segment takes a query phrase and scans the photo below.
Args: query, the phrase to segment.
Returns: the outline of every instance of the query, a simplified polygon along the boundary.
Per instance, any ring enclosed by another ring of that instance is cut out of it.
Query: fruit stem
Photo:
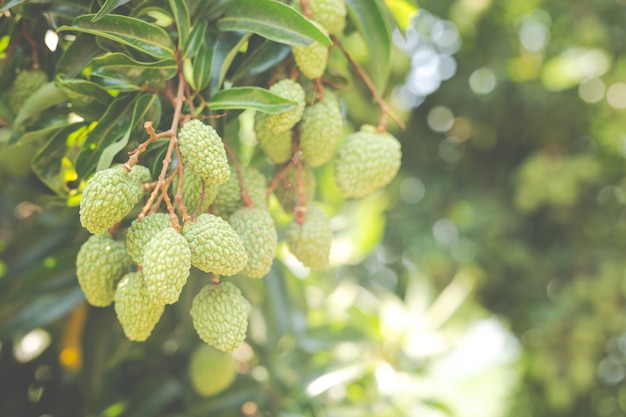
[[[365,72],[360,66],[350,55],[343,45],[339,41],[336,37],[332,36],[333,44],[338,46],[341,50],[350,64],[354,69],[357,74],[362,80],[374,98],[381,110],[381,116],[378,123],[377,130],[381,132],[386,131],[387,127],[387,115],[402,129],[406,129],[406,125],[393,113],[371,80]]]
[[[312,13],[310,9],[308,0],[300,0],[301,10],[302,8],[302,14],[309,19],[313,19],[313,17]]]
[[[254,205],[247,191],[245,184],[245,180],[244,180],[240,165],[236,156],[231,148],[224,142],[224,146],[229,156],[232,161],[237,173],[239,181],[241,193],[241,198],[244,205],[249,208],[253,208]]]

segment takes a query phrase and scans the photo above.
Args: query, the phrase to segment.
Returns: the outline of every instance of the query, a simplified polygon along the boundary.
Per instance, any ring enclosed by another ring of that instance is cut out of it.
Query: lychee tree
[[[277,285],[285,291],[285,261],[305,271],[328,270],[333,233],[330,217],[342,211],[343,202],[379,192],[392,182],[400,167],[400,142],[393,136],[404,125],[386,101],[391,65],[391,31],[397,25],[392,11],[381,0],[217,0],[203,2],[181,0],[91,2],[83,5],[70,1],[9,1],[0,3],[0,144],[3,176],[20,176],[30,171],[49,190],[46,204],[65,207],[72,230],[75,281],[81,292],[72,291],[39,324],[47,324],[71,312],[70,327],[85,339],[94,335],[84,330],[100,319],[118,336],[128,338],[120,346],[132,350],[135,342],[147,342],[153,337],[155,347],[172,339],[179,349],[188,353],[179,361],[187,363],[192,351],[202,351],[201,369],[210,369],[206,362],[243,348],[255,352],[262,361],[265,347],[245,339],[252,308],[265,314],[286,311],[286,301],[262,295]],[[75,356],[60,360],[67,368],[84,371],[87,379],[84,398],[77,407],[85,413],[99,413],[110,401],[97,393],[104,379],[102,371],[82,369],[82,355],[87,362],[103,364],[106,358],[120,364],[125,352],[99,347],[99,362],[93,362],[79,342]],[[379,111],[367,125],[349,120],[342,92],[358,89]],[[224,390],[234,379],[236,363],[243,364],[242,353],[234,360],[214,359],[220,373],[225,368],[226,382],[203,382],[197,370],[191,369],[192,385],[202,395]],[[248,396],[250,391],[233,389],[232,404],[223,410],[238,410],[245,403],[260,404],[272,413],[302,406]],[[371,60],[359,63],[344,42],[351,37],[365,41]],[[7,324],[4,336],[29,329],[19,319],[2,318]],[[186,403],[180,385],[168,386],[179,403]],[[323,184],[329,191],[317,189],[317,175],[325,178]],[[207,344],[221,353],[210,353],[197,346]],[[268,384],[283,384],[279,371]],[[277,329],[267,329],[271,341]]]

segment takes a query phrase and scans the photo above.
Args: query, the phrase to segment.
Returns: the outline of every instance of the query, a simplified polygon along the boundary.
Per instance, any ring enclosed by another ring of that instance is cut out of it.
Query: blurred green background
[[[394,34],[393,80],[386,95],[408,122],[406,131],[393,130],[403,145],[403,165],[397,180],[383,192],[362,201],[342,201],[332,183],[331,166],[317,169],[319,196],[334,213],[333,267],[326,273],[308,274],[283,250],[270,275],[262,281],[233,279],[253,305],[247,345],[235,354],[239,371],[235,383],[218,397],[201,398],[191,390],[185,366],[197,341],[186,311],[203,278],[192,277],[181,302],[169,307],[150,340],[141,344],[126,341],[111,309],[87,308],[76,282],[73,259],[87,234],[80,226],[76,209],[47,205],[48,191],[13,154],[0,152],[0,416],[305,416],[614,417],[626,415],[626,299],[626,182],[624,166],[626,147],[626,3],[622,0],[457,0],[421,1],[387,1],[406,32]],[[376,109],[359,89],[340,94],[354,125],[376,121]],[[356,52],[361,40],[353,37],[343,43]],[[366,66],[371,57],[355,55]]]

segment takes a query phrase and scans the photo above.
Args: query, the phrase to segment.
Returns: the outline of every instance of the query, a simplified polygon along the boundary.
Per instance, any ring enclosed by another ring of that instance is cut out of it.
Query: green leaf
[[[346,0],[346,4],[348,11],[350,17],[368,46],[370,54],[371,69],[371,73],[372,80],[379,91],[383,91],[387,83],[390,71],[391,57],[391,37],[386,18],[377,1],[369,0]]]
[[[121,53],[109,53],[105,55],[94,59],[93,64],[92,75],[100,77],[119,81],[124,85],[136,88],[147,85],[154,87],[158,87],[163,82],[172,78],[176,75],[177,67],[176,59],[170,58],[154,62],[141,62]]]
[[[169,0],[169,4],[173,14],[174,19],[176,23],[178,35],[178,46],[181,50],[186,43],[186,42],[191,30],[191,26],[189,12],[187,5],[184,0]]]
[[[223,31],[242,31],[256,33],[270,40],[296,46],[308,46],[313,40],[328,46],[332,45],[329,37],[310,21],[294,9],[280,2],[273,0],[238,0],[230,3],[226,8],[226,16],[218,21],[218,28]]]
[[[283,61],[287,57],[291,51],[290,46],[270,41],[257,37],[255,40],[263,39],[261,43],[257,42],[253,46],[251,38],[248,52],[241,62],[236,68],[230,79],[234,82],[242,78],[259,74],[269,69]]]
[[[87,67],[93,58],[102,53],[102,51],[97,44],[94,36],[86,34],[79,34],[76,38],[65,51],[58,62],[56,69],[56,75],[63,74],[69,78],[73,77]]]
[[[210,90],[213,92],[218,91],[225,79],[228,69],[241,48],[251,35],[250,33],[245,34],[240,32],[225,33],[216,41],[214,46],[213,61],[211,69],[211,75]]]
[[[268,113],[279,113],[287,111],[294,107],[295,103],[278,96],[265,89],[258,87],[236,87],[231,89],[222,90],[213,95],[208,102],[209,107],[213,110],[244,109],[249,109],[256,110]]]
[[[199,51],[201,46],[205,44],[205,36],[208,26],[208,22],[200,22],[195,24],[192,29],[183,46],[183,58],[191,58],[195,56]]]
[[[75,18],[71,26],[61,26],[57,31],[75,31],[99,36],[131,47],[139,51],[154,57],[162,59],[169,58],[174,58],[174,46],[167,32],[158,26],[132,17],[117,15],[106,15],[96,22],[92,21],[94,14],[80,16]]]
[[[214,53],[214,49],[208,49],[203,46],[193,60],[193,85],[195,90],[202,90],[208,85],[211,79],[211,68],[213,63]]]
[[[129,2],[131,0],[106,0],[105,4],[101,8],[96,15],[92,18],[92,22],[95,22],[101,19],[108,14],[113,10],[118,7]]]
[[[97,84],[90,81],[79,79],[63,79],[59,77],[56,80],[56,84],[71,102],[73,111],[86,119],[92,120],[97,119],[104,113],[114,98],[105,90]]]
[[[96,171],[110,167],[115,156],[127,145],[133,131],[139,124],[147,120],[152,120],[156,126],[160,118],[161,110],[161,103],[158,96],[154,94],[144,94],[139,97],[135,103],[132,120],[126,132],[122,138],[106,147],[102,152],[97,165]]]
[[[56,86],[54,82],[50,82],[43,85],[30,96],[27,99],[21,108],[15,119],[13,126],[14,130],[16,130],[28,119],[32,116],[48,108],[67,100],[67,98],[63,92]]]
[[[136,96],[133,94],[127,94],[117,98],[109,107],[107,111],[98,122],[94,129],[88,134],[76,161],[76,168],[79,178],[83,178],[90,174],[95,168],[98,160],[101,154],[106,147],[120,138],[127,131],[131,118],[131,114]]]
[[[27,0],[13,0],[3,5],[0,4],[0,13],[2,13],[8,10],[13,7],[25,2]]]

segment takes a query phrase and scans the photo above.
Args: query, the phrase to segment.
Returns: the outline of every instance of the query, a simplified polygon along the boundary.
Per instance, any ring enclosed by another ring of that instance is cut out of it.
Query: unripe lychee
[[[143,190],[130,176],[128,172],[121,166],[115,166],[95,173],[85,186],[80,204],[80,219],[83,226],[92,233],[102,233],[122,220],[132,209],[142,196]]]
[[[235,231],[230,224],[221,218],[211,214],[205,213],[199,216],[193,221],[186,222],[183,227],[183,234],[188,241],[191,252],[191,264],[202,271],[214,273],[220,275],[234,275],[243,269],[247,262],[247,255],[241,238]]]
[[[139,265],[143,265],[143,259],[145,248],[150,241],[161,231],[172,225],[168,214],[162,213],[154,213],[140,220],[134,220],[128,230],[126,237],[126,242],[128,253],[132,260]]]
[[[326,91],[323,99],[305,109],[299,128],[300,138],[300,147],[302,160],[309,166],[316,167],[328,162],[332,157],[338,142],[341,138],[343,131],[343,118],[338,100],[332,93]]]
[[[255,118],[255,123],[254,128],[259,145],[264,154],[274,163],[279,164],[289,161],[292,158],[293,152],[292,133],[290,129],[280,132],[275,132],[267,127],[267,120],[268,114],[257,112]]]
[[[298,185],[297,180],[298,170],[294,168],[289,170],[283,179],[279,183],[274,192],[276,197],[286,213],[292,213],[296,207],[298,196]],[[311,201],[315,196],[316,185],[317,185],[315,173],[312,168],[303,165],[302,170],[302,185],[305,201]]]
[[[214,213],[222,218],[227,219],[232,213],[243,205],[241,194],[241,189],[239,176],[236,169],[232,166],[230,178],[223,184],[219,186],[217,194],[214,201]],[[267,183],[265,177],[257,168],[241,166],[240,169],[247,192],[254,206],[258,208],[267,208],[267,200],[266,193]]]
[[[296,64],[304,76],[310,79],[316,79],[321,77],[324,73],[328,64],[329,52],[329,48],[321,43],[314,40],[312,43],[306,46],[292,46],[291,48]],[[327,32],[320,25],[316,25],[322,29],[322,31]]]
[[[191,356],[188,369],[192,386],[197,393],[202,396],[207,397],[218,394],[230,386],[236,377],[236,361],[230,354],[214,348],[206,344],[202,344],[195,349]]]
[[[144,183],[148,183],[152,181],[152,177],[149,168],[142,165],[137,164],[132,167],[130,174],[131,179],[137,183],[138,185],[143,186]]]
[[[198,209],[198,214],[207,212],[210,206],[216,197],[219,186],[205,181],[203,186],[202,179],[196,175],[190,170],[184,170],[182,190],[183,201],[190,215],[192,215]],[[175,195],[177,191],[178,181],[178,177],[176,177],[173,182],[171,194]],[[201,206],[198,208],[198,204],[200,203],[200,196],[204,190]]]
[[[314,20],[319,23],[331,34],[340,33],[345,28],[347,10],[344,0],[308,0],[308,4]]]
[[[178,133],[178,142],[181,155],[186,168],[190,169],[199,177],[211,184],[220,184],[226,181],[230,173],[226,152],[221,138],[217,133],[212,126],[207,125],[197,119],[188,122],[182,127]]]
[[[234,212],[229,218],[229,222],[233,228],[241,237],[248,256],[248,261],[242,272],[243,274],[253,278],[262,278],[269,272],[274,258],[277,244],[277,234],[275,224],[268,211],[260,208],[251,208],[243,207]]]
[[[292,101],[296,103],[296,107],[283,113],[267,114],[265,124],[268,129],[276,133],[283,132],[290,130],[296,123],[300,121],[305,105],[305,92],[301,85],[290,79],[284,79],[272,85],[269,89],[269,91],[285,99]]]
[[[347,197],[361,197],[366,196],[387,185],[396,175],[399,169],[401,161],[401,146],[397,139],[387,132],[377,132],[373,126],[365,126],[358,132],[348,135],[344,143],[340,146],[335,159],[335,181],[342,194]]]
[[[27,70],[22,70],[16,77],[7,95],[7,101],[15,116],[17,115],[27,99],[44,84],[48,81],[46,73],[40,70],[29,71]]]
[[[217,285],[210,284],[206,286],[194,297],[190,312],[194,328],[201,339],[209,345],[225,352],[235,351],[245,339],[248,321],[247,302],[238,288],[227,281]]]
[[[114,308],[119,321],[127,338],[134,341],[144,341],[149,337],[154,327],[158,322],[164,310],[164,304],[153,302],[146,288],[142,271],[127,273],[118,284],[114,300],[115,301]]]
[[[128,255],[124,242],[113,240],[110,233],[106,232],[101,234],[91,235],[81,247],[76,257],[76,272],[78,281],[88,303],[94,306],[101,307],[109,306],[114,298],[116,285],[123,276],[131,270],[132,262]]]
[[[323,211],[317,206],[309,203],[306,207],[305,219],[303,224],[298,224],[295,220],[290,223],[286,231],[286,241],[291,252],[306,266],[315,271],[323,270],[328,266],[329,254],[332,242],[332,232],[330,228],[329,220]]]
[[[167,227],[158,233],[148,244],[145,248],[143,270],[146,287],[153,301],[157,303],[172,304],[177,301],[190,273],[191,263],[191,254],[188,242],[174,227]]]

